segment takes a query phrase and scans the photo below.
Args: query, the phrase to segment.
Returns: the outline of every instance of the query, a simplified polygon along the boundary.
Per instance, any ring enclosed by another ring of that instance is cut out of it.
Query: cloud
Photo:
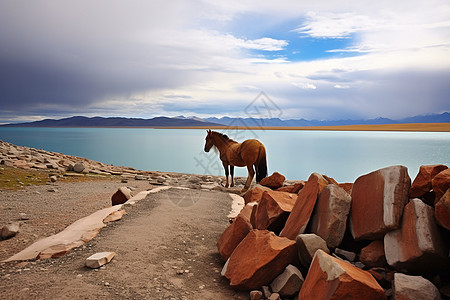
[[[304,25],[303,25],[293,30],[302,35],[306,35],[317,38],[346,38],[358,32],[371,30],[378,28],[384,24],[383,20],[376,20],[364,15],[360,15],[353,13],[330,13],[318,14],[314,12],[307,13],[307,18]]]
[[[16,1],[0,1],[0,121],[76,115],[111,115],[149,117],[155,115],[176,115],[180,112],[187,115],[242,115],[245,104],[250,103],[263,90],[284,110],[283,117],[325,118],[399,116],[450,110],[447,99],[449,83],[446,79],[450,68],[450,5],[445,0],[413,1],[406,6],[399,2],[384,0],[370,3],[353,0],[344,3],[335,1],[298,2],[288,1],[236,1],[219,2],[210,0],[186,1],[115,1],[65,1],[35,0],[24,6]],[[313,47],[311,52],[325,55],[305,61],[292,59],[306,53],[306,47]],[[314,46],[320,43],[326,44],[325,50]]]

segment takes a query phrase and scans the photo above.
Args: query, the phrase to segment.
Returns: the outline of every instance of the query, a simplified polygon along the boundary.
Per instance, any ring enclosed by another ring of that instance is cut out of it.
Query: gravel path
[[[236,292],[230,289],[227,281],[219,275],[223,264],[216,250],[216,240],[228,225],[227,218],[231,205],[231,198],[224,192],[187,189],[169,189],[149,196],[132,207],[127,207],[127,215],[121,220],[109,225],[92,241],[61,258],[32,262],[2,264],[0,271],[0,292],[5,299],[178,299],[247,299],[249,294]],[[84,267],[84,260],[93,253],[112,250],[117,253],[112,262],[99,270],[94,270]]]

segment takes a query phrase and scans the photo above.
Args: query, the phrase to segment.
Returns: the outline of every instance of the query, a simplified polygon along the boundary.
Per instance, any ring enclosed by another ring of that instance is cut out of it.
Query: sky
[[[0,0],[0,123],[20,122],[80,115],[87,116],[152,118],[158,116],[247,117],[250,110],[262,117],[279,117],[283,119],[300,119],[335,120],[385,117],[394,119],[450,111],[450,1],[446,0],[311,1],[165,0],[140,1],[134,0],[58,1],[36,0],[30,1]]]

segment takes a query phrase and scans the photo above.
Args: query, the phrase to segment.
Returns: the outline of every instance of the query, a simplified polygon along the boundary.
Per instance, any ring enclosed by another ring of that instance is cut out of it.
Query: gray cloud
[[[304,17],[311,10],[333,9],[331,21],[340,23],[342,16],[333,0],[326,4],[295,4],[295,8],[270,1],[247,3],[211,3],[207,1],[105,1],[62,1],[38,0],[27,3],[5,0],[0,3],[0,121],[28,118],[64,116],[76,114],[93,115],[148,116],[152,114],[176,114],[189,112],[202,115],[242,115],[242,109],[264,90],[285,112],[284,117],[327,119],[354,117],[397,117],[450,110],[448,99],[450,71],[446,68],[418,68],[402,66],[395,70],[367,66],[371,59],[368,55],[365,62],[347,69],[341,64],[334,62],[318,62],[319,68],[311,63],[311,71],[303,71],[303,64],[297,68],[294,62],[274,63],[252,55],[248,50],[273,51],[283,49],[287,44],[286,40],[263,36],[250,40],[245,37],[245,30],[231,33],[225,30],[233,27],[233,18],[240,15],[239,26],[253,28],[255,24],[247,24],[240,13],[250,14],[255,9],[268,20],[280,25],[286,17],[291,20]],[[363,14],[377,21],[364,6],[355,1],[350,5],[355,11],[355,15]],[[384,41],[382,32],[376,35],[375,42]],[[270,21],[263,27],[270,33]],[[391,56],[387,61],[397,62],[396,57]],[[449,50],[437,49],[441,55]],[[437,38],[429,43],[440,44]],[[448,27],[439,26],[440,33]],[[347,88],[337,90],[336,85]],[[396,7],[394,17],[400,8]],[[373,41],[367,37],[364,42]]]

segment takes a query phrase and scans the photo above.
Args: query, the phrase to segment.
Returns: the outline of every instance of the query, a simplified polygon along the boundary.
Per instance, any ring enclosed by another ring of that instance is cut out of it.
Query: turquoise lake
[[[240,142],[251,137],[259,140],[266,146],[269,174],[277,171],[290,179],[307,179],[313,171],[335,178],[339,182],[352,182],[359,176],[380,168],[397,164],[407,166],[412,180],[416,175],[420,165],[431,164],[441,164],[450,165],[450,132],[376,132],[261,130],[219,130]],[[0,140],[18,145],[58,152],[83,157],[113,165],[134,167],[142,170],[163,171],[215,175],[223,175],[223,169],[218,154],[212,151],[206,154],[203,150],[206,131],[198,129],[159,129],[137,128],[0,128]],[[246,168],[236,168],[236,176],[247,176]]]

